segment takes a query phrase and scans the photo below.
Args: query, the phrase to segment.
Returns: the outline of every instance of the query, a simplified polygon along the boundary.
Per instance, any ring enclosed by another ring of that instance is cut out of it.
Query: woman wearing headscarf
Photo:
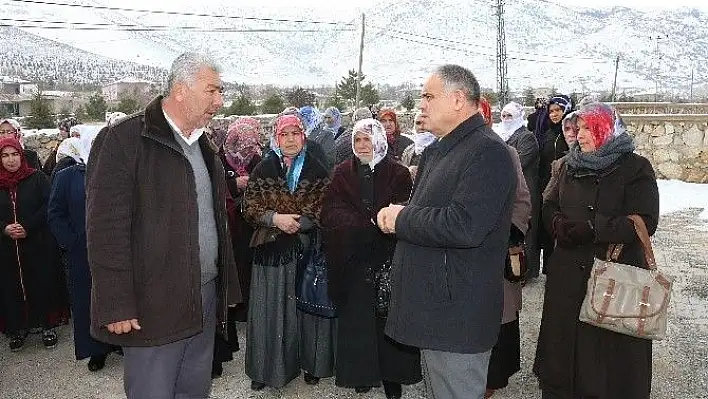
[[[577,111],[570,113],[564,117],[562,124],[564,138],[570,149],[577,141]],[[551,177],[549,182],[543,192],[542,199],[543,200],[548,197],[549,193],[553,191],[558,183],[558,175],[560,168],[564,162],[567,154],[552,163],[551,168]]]
[[[313,142],[320,146],[324,154],[325,159],[323,159],[327,164],[329,170],[333,169],[336,155],[335,140],[335,131],[326,126],[322,115],[319,110],[312,106],[305,106],[300,109],[300,113],[305,129],[305,135],[308,140]]]
[[[234,360],[232,354],[239,350],[238,335],[236,327],[236,321],[245,322],[247,319],[248,301],[250,289],[251,275],[252,251],[249,244],[254,231],[244,218],[242,212],[243,195],[247,187],[250,175],[256,166],[261,160],[261,123],[253,117],[241,117],[229,125],[227,134],[220,154],[226,173],[227,184],[233,204],[230,213],[230,229],[243,300],[241,304],[228,309],[227,333],[228,341],[218,334],[215,341],[214,355],[212,369],[212,377],[216,378],[221,376],[223,372],[223,362]]]
[[[378,112],[377,118],[381,123],[385,129],[389,148],[389,155],[398,161],[401,160],[404,150],[414,142],[407,137],[402,135],[395,111],[391,109],[384,109]]]
[[[276,148],[270,151],[251,173],[244,199],[244,217],[256,229],[251,244],[254,252],[248,317],[245,373],[252,379],[252,390],[260,390],[267,386],[277,388],[285,385],[300,374],[301,369],[305,371],[305,382],[314,385],[323,377],[333,376],[334,363],[333,344],[335,320],[308,314],[297,309],[295,297],[298,264],[306,246],[318,232],[323,195],[329,183],[329,170],[311,152],[306,144],[305,129],[296,115],[285,115],[278,118],[275,125]]]
[[[80,138],[76,137],[69,137],[61,142],[57,148],[55,158],[56,162],[51,174],[50,175],[50,181],[53,181],[55,174],[66,168],[77,164],[81,162],[80,157]]]
[[[486,125],[491,128],[493,125],[491,106],[488,100],[484,97],[480,97],[478,108],[480,114],[484,119]]]
[[[412,137],[413,143],[406,148],[402,154],[401,163],[408,168],[412,178],[415,179],[419,163],[422,157],[423,152],[426,148],[437,140],[437,137],[431,133],[423,130],[422,127],[422,121],[420,112],[416,112],[414,119],[414,125]]]
[[[488,369],[485,398],[491,398],[495,391],[506,387],[510,377],[521,370],[521,348],[519,315],[522,305],[522,287],[520,281],[521,276],[514,274],[511,257],[517,255],[525,239],[529,226],[532,210],[531,195],[524,176],[521,161],[515,148],[509,146],[508,149],[516,171],[517,179],[516,194],[512,210],[512,221],[509,237],[509,250],[507,254],[503,282],[503,309],[501,325],[497,341],[492,349]],[[521,268],[520,262],[517,267]]]
[[[349,127],[337,138],[335,143],[336,149],[335,166],[349,159],[353,156],[351,144],[352,136],[352,127]],[[371,111],[367,108],[357,108],[352,114],[352,124],[355,124],[361,120],[373,118]]]
[[[79,140],[80,154],[78,163],[55,173],[48,208],[49,225],[59,245],[67,254],[67,276],[73,322],[73,334],[76,360],[89,358],[88,369],[93,372],[103,369],[108,353],[118,350],[118,347],[100,342],[90,336],[91,275],[88,262],[86,234],[85,189],[85,170],[95,133],[85,132]]]
[[[58,141],[57,145],[49,155],[45,161],[42,171],[48,176],[51,176],[57,163],[57,159],[56,158],[58,150],[59,145],[66,139],[70,137],[70,131],[72,127],[79,124],[77,119],[73,117],[69,117],[62,120],[58,123]]]
[[[326,254],[329,268],[329,291],[338,309],[338,327],[336,369],[336,386],[355,388],[358,393],[368,392],[373,387],[383,384],[387,398],[401,398],[402,384],[413,384],[421,381],[420,357],[418,349],[399,344],[384,335],[385,317],[377,316],[375,311],[376,291],[371,278],[386,262],[390,262],[396,243],[395,236],[383,234],[373,222],[379,210],[393,203],[401,203],[408,200],[413,185],[407,169],[387,156],[388,145],[384,128],[379,122],[372,119],[366,119],[355,123],[351,147],[355,156],[336,167],[332,183],[323,200],[322,221]]]
[[[342,119],[341,112],[335,107],[330,107],[325,110],[323,118],[326,126],[334,132],[334,137],[335,141],[345,130],[342,124]]]
[[[538,184],[539,148],[535,136],[525,127],[524,111],[522,106],[515,102],[510,102],[501,110],[501,123],[494,129],[497,133],[506,143],[517,151],[521,164],[526,185],[530,191],[532,208],[531,219],[525,237],[524,251],[528,262],[526,279],[532,279],[538,277],[540,270],[540,252],[537,241],[537,231],[540,223],[541,191]]]
[[[6,137],[14,137],[22,145],[24,153],[30,167],[40,170],[41,168],[41,163],[38,154],[33,150],[24,148],[23,135],[21,129],[21,125],[14,119],[0,119],[0,139]]]
[[[42,343],[48,348],[55,348],[58,340],[54,327],[65,322],[63,288],[63,279],[55,261],[56,249],[47,222],[47,209],[50,187],[46,176],[39,171],[30,167],[19,142],[13,137],[0,138],[0,227],[2,231],[0,235],[0,297],[2,303],[5,331],[10,338],[9,346],[12,351],[17,351],[23,348],[28,332],[32,329],[42,329]]]
[[[653,168],[647,159],[633,152],[635,147],[622,122],[608,104],[593,103],[577,111],[577,144],[572,146],[559,172],[558,184],[543,203],[543,220],[556,242],[556,249],[548,263],[542,318],[533,372],[538,376],[544,399],[562,398],[645,399],[650,397],[652,369],[652,341],[621,334],[580,322],[578,318],[595,257],[605,259],[610,244],[623,244],[618,262],[639,267],[646,267],[642,245],[628,216],[634,214],[642,217],[650,236],[656,231],[659,218],[659,194]]]
[[[547,98],[538,97],[540,98],[536,98],[534,105],[534,112],[529,115],[527,119],[527,124],[528,130],[532,132],[532,133],[536,133],[538,120],[541,118],[545,117],[545,111],[547,104]]]
[[[555,95],[549,101],[546,110],[547,115],[544,120],[548,127],[544,132],[536,131],[539,142],[540,153],[539,166],[539,191],[543,192],[550,181],[551,173],[551,166],[552,162],[562,157],[568,152],[569,148],[564,138],[562,131],[562,120],[572,111],[573,107],[572,101],[567,95]],[[546,228],[540,228],[538,232],[538,241],[540,249],[543,251],[543,268],[544,270],[554,249],[554,243],[550,233]]]

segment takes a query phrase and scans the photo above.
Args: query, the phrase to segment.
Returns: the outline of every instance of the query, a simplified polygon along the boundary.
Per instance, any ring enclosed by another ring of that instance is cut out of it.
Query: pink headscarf
[[[295,115],[283,115],[277,119],[275,127],[275,142],[278,148],[280,147],[280,139],[279,135],[284,128],[291,126],[295,126],[299,128],[303,133],[301,136],[303,146],[305,141],[304,128],[301,119]]]
[[[227,136],[223,146],[225,157],[227,162],[239,176],[244,176],[248,175],[248,167],[254,156],[261,155],[261,148],[260,144],[261,136],[261,125],[256,119],[248,117],[244,117],[238,119],[229,126]]]

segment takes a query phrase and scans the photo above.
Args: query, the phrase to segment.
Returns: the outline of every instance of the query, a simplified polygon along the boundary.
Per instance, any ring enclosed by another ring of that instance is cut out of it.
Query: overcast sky
[[[351,10],[357,8],[367,8],[374,5],[378,7],[394,3],[402,4],[408,1],[417,1],[415,0],[356,0],[342,1],[320,0],[299,0],[295,2],[291,0],[261,0],[257,2],[250,0],[232,0],[230,4],[248,7],[259,7],[263,6],[301,9],[309,7],[318,8],[331,8],[343,10]],[[581,0],[549,0],[566,6],[571,5],[583,7],[604,7],[621,6],[641,8],[675,8],[685,6],[708,10],[708,0],[674,0],[670,1],[662,0]],[[187,9],[191,12],[199,12],[194,6],[195,2],[191,0],[152,0],[148,2],[141,0],[111,0],[110,4],[114,6],[134,7],[139,6],[154,9]],[[223,0],[201,0],[208,4],[215,2],[223,2]],[[491,5],[493,0],[487,0]]]

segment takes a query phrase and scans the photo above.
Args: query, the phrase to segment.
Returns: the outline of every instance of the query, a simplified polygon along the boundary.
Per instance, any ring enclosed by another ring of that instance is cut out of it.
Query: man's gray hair
[[[480,86],[476,78],[472,72],[462,66],[451,64],[447,64],[437,68],[434,73],[436,75],[443,81],[445,91],[450,92],[456,90],[462,90],[469,102],[479,102],[480,98]]]
[[[194,81],[196,76],[201,69],[205,67],[218,73],[220,73],[221,69],[213,59],[205,54],[189,52],[185,52],[176,58],[172,63],[166,86],[166,94],[169,94],[177,83],[183,83],[192,84]]]

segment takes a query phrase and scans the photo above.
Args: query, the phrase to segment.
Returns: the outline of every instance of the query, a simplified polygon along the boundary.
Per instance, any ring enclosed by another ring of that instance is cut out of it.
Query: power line
[[[353,26],[353,24],[344,24],[340,22],[309,20],[300,20],[258,17],[250,17],[226,15],[215,14],[197,13],[170,11],[163,10],[141,9],[117,7],[92,5],[76,4],[36,0],[7,0],[7,1],[19,3],[41,5],[60,6],[87,9],[91,9],[109,11],[117,11],[167,15],[211,18],[232,19],[269,22],[279,22],[309,24],[336,25],[344,25]]]
[[[26,28],[82,30],[98,31],[102,30],[111,31],[147,32],[152,31],[180,31],[203,32],[218,32],[231,33],[235,32],[244,33],[250,32],[255,33],[288,32],[295,33],[329,32],[336,31],[354,31],[351,28],[309,29],[292,29],[242,28],[218,27],[153,25],[123,24],[92,22],[55,21],[22,19],[0,18],[0,21],[11,22],[13,24],[0,22],[0,26],[7,27]]]

